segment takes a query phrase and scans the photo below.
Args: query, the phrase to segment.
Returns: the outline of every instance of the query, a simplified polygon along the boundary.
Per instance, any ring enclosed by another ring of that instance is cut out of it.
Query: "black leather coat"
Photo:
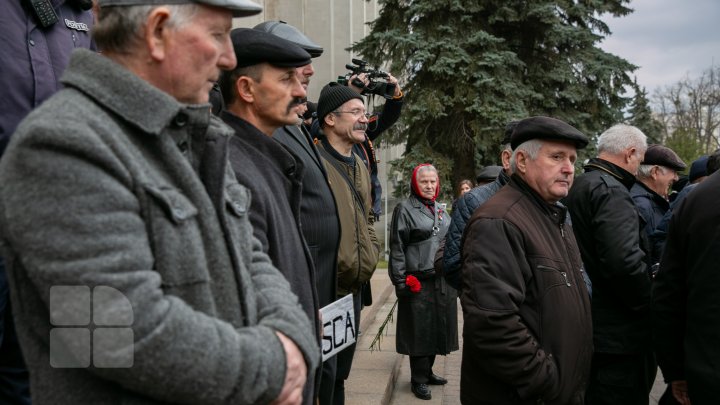
[[[393,213],[390,241],[390,253],[389,274],[398,295],[398,309],[396,335],[396,349],[398,353],[416,356],[425,356],[439,354],[443,355],[459,349],[457,323],[457,291],[445,283],[445,278],[434,272],[434,263],[435,255],[449,227],[450,217],[446,212],[440,211],[437,202],[434,207],[435,214],[416,197],[412,196],[397,205]],[[406,275],[415,275],[420,281],[422,288],[419,293],[412,293],[404,286]]]

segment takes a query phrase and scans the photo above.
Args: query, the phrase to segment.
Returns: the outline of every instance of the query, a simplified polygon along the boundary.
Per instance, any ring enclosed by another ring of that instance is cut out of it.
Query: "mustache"
[[[291,100],[287,107],[287,112],[289,113],[291,109],[292,109],[297,106],[303,104],[307,102],[307,98],[301,97],[296,97]]]
[[[353,126],[353,130],[361,130],[366,131],[368,127],[368,124],[366,123],[355,123]]]

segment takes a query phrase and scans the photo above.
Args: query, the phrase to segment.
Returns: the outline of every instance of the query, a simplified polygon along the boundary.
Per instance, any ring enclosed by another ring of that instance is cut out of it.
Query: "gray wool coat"
[[[249,192],[238,184],[227,163],[227,143],[232,131],[209,113],[209,105],[185,106],[105,57],[86,51],[76,51],[62,80],[66,87],[36,110],[20,126],[0,164],[0,228],[3,252],[8,262],[13,305],[18,333],[30,373],[33,404],[258,404],[271,402],[279,393],[285,377],[285,353],[275,331],[288,335],[301,349],[311,373],[319,363],[319,350],[314,330],[285,281],[262,251],[248,220]],[[77,328],[89,331],[118,326],[131,331],[131,345],[111,345],[120,341],[92,334],[90,342],[57,335],[57,329]],[[97,294],[97,287],[110,287],[120,293],[80,305],[73,295],[50,301],[52,286],[79,286]],[[88,365],[77,368],[52,367],[60,353],[76,360],[87,357]],[[130,366],[103,368],[103,361],[125,358],[132,353]]]

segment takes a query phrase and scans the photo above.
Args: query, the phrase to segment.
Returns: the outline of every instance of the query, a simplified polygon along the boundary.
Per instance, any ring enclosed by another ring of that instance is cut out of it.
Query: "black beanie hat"
[[[348,87],[335,82],[331,82],[322,89],[317,104],[317,117],[321,126],[323,125],[325,116],[350,100],[354,99],[358,99],[365,102],[360,94]]]

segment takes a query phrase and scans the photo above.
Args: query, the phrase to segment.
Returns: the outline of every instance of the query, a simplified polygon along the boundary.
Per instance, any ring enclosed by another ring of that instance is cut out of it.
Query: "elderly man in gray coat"
[[[101,0],[94,37],[103,55],[77,50],[62,80],[65,88],[32,113],[20,125],[0,165],[0,233],[7,262],[18,333],[31,376],[31,390],[34,404],[169,404],[299,404],[306,375],[318,366],[319,350],[313,327],[283,277],[271,264],[253,233],[247,216],[251,194],[237,182],[227,162],[227,143],[233,131],[209,113],[208,92],[221,71],[237,65],[229,35],[232,17],[256,14],[261,9],[250,0]]]

